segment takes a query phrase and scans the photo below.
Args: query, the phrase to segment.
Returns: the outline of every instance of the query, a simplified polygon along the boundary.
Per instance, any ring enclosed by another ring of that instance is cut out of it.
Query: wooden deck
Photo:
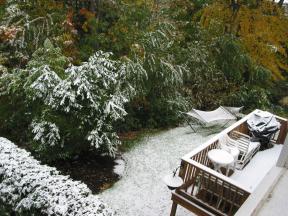
[[[249,133],[246,121],[258,110],[256,110],[242,119],[220,133],[208,141],[186,155],[182,159],[179,175],[184,180],[184,184],[173,193],[171,198],[173,202],[170,216],[176,215],[177,205],[180,205],[198,215],[234,215],[252,192],[252,190],[242,185],[238,182],[217,172],[210,168],[210,162],[207,156],[208,151],[217,148],[219,139],[224,133],[228,134],[233,131],[237,131],[248,135]],[[281,123],[281,127],[278,133],[276,133],[271,142],[277,145],[279,144],[283,144],[287,133],[287,119],[276,116],[277,120]]]
[[[282,150],[283,145],[275,145],[271,148],[263,151],[259,151],[251,160],[243,170],[238,170],[236,169],[234,173],[230,176],[230,178],[241,184],[243,187],[248,189],[252,191],[253,192],[258,186],[267,174],[276,164]]]

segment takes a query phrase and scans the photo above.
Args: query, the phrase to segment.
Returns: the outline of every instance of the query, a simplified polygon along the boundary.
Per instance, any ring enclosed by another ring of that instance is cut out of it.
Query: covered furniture
[[[253,140],[259,141],[261,144],[260,150],[264,150],[268,148],[269,148],[269,144],[273,136],[275,136],[278,130],[279,132],[280,128],[280,124],[276,119],[274,115],[268,112],[258,110],[260,111],[255,112],[247,121],[248,128],[253,138]]]
[[[195,127],[193,127],[193,123],[191,123],[191,120],[198,125],[204,127],[211,123],[219,124],[219,120],[223,124],[222,127],[223,127],[229,122],[232,120],[236,120],[237,118],[235,113],[239,112],[241,108],[233,107],[227,107],[227,108],[220,106],[220,107],[212,111],[203,111],[195,109],[193,109],[187,113],[183,112],[181,113],[183,114],[187,117],[186,120],[188,124],[195,133],[196,131]]]

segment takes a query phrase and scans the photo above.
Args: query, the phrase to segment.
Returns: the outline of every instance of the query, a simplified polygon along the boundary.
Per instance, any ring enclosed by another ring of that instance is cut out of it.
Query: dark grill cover
[[[280,128],[280,124],[276,119],[271,113],[262,111],[258,111],[247,120],[248,127],[251,133],[253,138],[261,142],[261,149],[266,149],[272,137]]]

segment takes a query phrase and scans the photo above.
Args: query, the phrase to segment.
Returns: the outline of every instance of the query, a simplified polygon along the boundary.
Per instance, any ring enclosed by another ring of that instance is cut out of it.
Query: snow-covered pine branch
[[[35,141],[39,141],[42,145],[47,145],[54,146],[59,143],[60,139],[59,129],[56,124],[44,121],[38,122],[33,121],[31,125],[33,129],[32,128],[32,132],[34,135],[34,139]]]
[[[1,208],[4,204],[9,209],[21,214],[29,213],[29,215],[38,215],[79,216],[112,216],[116,214],[105,204],[101,202],[97,196],[91,194],[91,192],[86,185],[80,182],[71,180],[68,176],[60,175],[56,169],[45,165],[42,165],[36,160],[26,151],[17,147],[17,146],[5,138],[0,138],[0,202]]]
[[[71,66],[66,69],[64,78],[60,76],[48,66],[43,66],[36,68],[32,68],[29,72],[29,76],[24,86],[25,90],[32,100],[44,104],[46,111],[47,107],[55,113],[63,113],[67,116],[67,120],[78,119],[73,122],[80,125],[74,125],[73,129],[77,128],[83,130],[84,137],[79,138],[88,141],[91,146],[103,152],[111,155],[115,154],[117,147],[120,143],[112,125],[116,120],[121,119],[127,114],[124,107],[135,90],[129,83],[129,78],[133,72],[127,68],[131,67],[131,62],[124,63],[112,60],[111,55],[113,54],[98,51],[86,62],[79,66]],[[39,144],[49,146],[66,143],[65,137],[69,138],[69,134],[63,134],[61,126],[57,122],[57,118],[55,121],[51,120],[51,115],[46,119],[45,115],[37,116],[31,125],[34,136],[34,141],[39,142]],[[72,134],[73,130],[68,132]]]
[[[27,130],[25,133],[29,139],[32,148],[40,154],[56,150],[55,158],[62,157],[67,157],[95,148],[99,154],[105,153],[114,156],[120,143],[114,128],[116,121],[123,119],[126,114],[124,106],[136,93],[142,91],[139,87],[146,81],[147,75],[140,60],[135,62],[127,58],[122,61],[113,59],[112,53],[99,51],[90,57],[88,61],[76,66],[68,65],[68,59],[62,55],[61,50],[53,45],[51,41],[46,39],[42,48],[40,48],[33,53],[32,58],[28,63],[26,68],[15,70],[11,73],[3,73],[0,77],[0,95],[17,104],[21,104],[22,109],[17,112],[16,118],[12,115],[6,117],[17,125],[16,121],[25,122]]]

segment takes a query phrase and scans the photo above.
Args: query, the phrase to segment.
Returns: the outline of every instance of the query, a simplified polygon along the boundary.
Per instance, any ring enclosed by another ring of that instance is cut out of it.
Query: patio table
[[[227,147],[229,146],[226,147],[221,149],[224,150],[229,153],[233,156],[234,160],[233,170],[235,170],[238,158],[238,157],[240,153],[239,149],[236,147],[229,147],[231,146]]]
[[[221,171],[221,167],[222,167],[226,168],[226,172],[225,175],[228,176],[231,165],[233,165],[235,160],[234,159],[233,155],[224,150],[220,149],[213,149],[208,152],[208,158],[210,159],[214,166],[214,169],[219,172],[223,174]]]

